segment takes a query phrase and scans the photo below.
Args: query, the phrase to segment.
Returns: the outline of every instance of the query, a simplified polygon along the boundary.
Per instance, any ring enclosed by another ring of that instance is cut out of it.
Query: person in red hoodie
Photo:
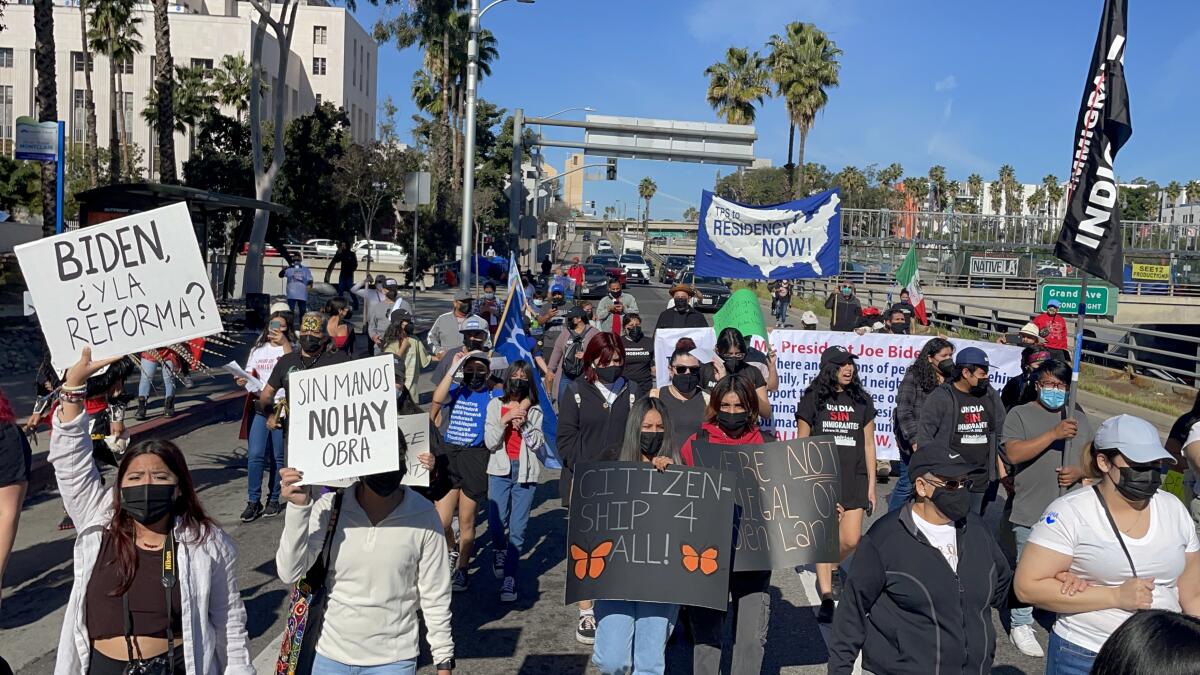
[[[573,280],[575,284],[574,294],[577,298],[583,291],[585,276],[585,267],[581,264],[579,256],[574,256],[572,265],[568,269],[567,276]]]
[[[1052,298],[1047,304],[1044,312],[1032,319],[1032,323],[1038,327],[1040,336],[1044,339],[1044,344],[1047,349],[1057,352],[1056,358],[1068,364],[1072,363],[1068,349],[1068,326],[1065,318],[1059,314],[1060,306],[1060,301]]]
[[[723,377],[713,387],[701,429],[683,444],[680,455],[686,465],[694,466],[693,446],[698,443],[709,443],[717,445],[739,445],[772,442],[775,438],[772,432],[759,426],[762,415],[757,394],[750,380],[734,373]],[[770,571],[730,572],[730,604],[727,611],[732,614],[732,664],[730,673],[756,673],[761,671],[770,613]],[[695,641],[692,671],[698,675],[718,675],[722,658],[722,630],[726,612],[707,608],[687,607],[686,612]]]

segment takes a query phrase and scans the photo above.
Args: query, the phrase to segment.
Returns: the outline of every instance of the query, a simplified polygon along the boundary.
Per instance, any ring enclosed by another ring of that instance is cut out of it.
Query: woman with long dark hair
[[[1161,610],[1146,610],[1137,612],[1114,631],[1098,654],[1090,675],[1194,675],[1200,668],[1200,619],[1180,613]]]
[[[82,408],[89,376],[115,359],[92,361],[90,347],[84,347],[80,360],[67,371],[60,394],[60,406],[54,418],[49,456],[64,503],[78,530],[75,546],[75,578],[62,627],[55,671],[56,675],[120,675],[127,672],[158,672],[192,675],[253,673],[247,648],[246,614],[235,579],[236,553],[231,539],[205,513],[199,502],[183,453],[170,441],[148,441],[134,445],[122,456],[114,488],[104,489],[92,458],[88,416]]]
[[[685,442],[680,453],[682,461],[689,466],[695,465],[694,446],[698,442],[726,446],[764,443],[776,440],[771,430],[760,428],[761,414],[758,397],[749,379],[727,375],[717,382],[711,392],[705,419],[700,430]],[[730,572],[730,599],[732,660],[731,673],[759,673],[761,669],[770,615],[770,571]],[[693,672],[699,675],[717,675],[720,671],[724,641],[722,634],[727,612],[701,607],[687,607],[686,611],[694,640]]]
[[[766,374],[754,363],[746,360],[751,350],[744,336],[738,329],[731,326],[724,329],[718,335],[715,346],[715,356],[711,363],[703,364],[701,368],[701,387],[707,391],[711,390],[716,383],[727,375],[736,375],[749,379],[759,401],[758,408],[765,419],[771,417],[771,408],[768,399],[768,377],[773,376],[775,367],[773,353],[766,357]]]
[[[0,391],[0,589],[2,585],[5,568],[14,543],[31,468],[32,453],[28,439],[22,429],[16,425],[14,411],[7,397]]]
[[[592,660],[601,673],[617,673],[662,674],[666,668],[665,649],[679,610],[679,605],[653,602],[602,599],[596,601],[594,606],[598,624]],[[661,472],[672,464],[680,463],[678,452],[673,450],[668,410],[660,399],[646,397],[635,402],[625,425],[625,439],[619,456],[620,461],[649,463]]]
[[[281,513],[279,470],[284,467],[284,436],[282,427],[268,428],[268,411],[257,404],[257,396],[251,392],[247,398],[245,429],[247,444],[247,505],[240,517],[241,522],[252,522],[261,516],[272,517]],[[276,364],[282,356],[291,352],[295,337],[284,313],[276,312],[269,317],[263,330],[252,346],[245,365],[245,371],[263,383],[268,381]],[[262,482],[264,470],[267,474],[268,492],[266,507],[262,503]],[[239,387],[245,387],[247,381],[239,377],[234,380]],[[283,392],[276,392],[276,402],[283,398]]]
[[[840,556],[843,560],[856,548],[861,537],[864,512],[874,509],[876,482],[875,421],[876,411],[871,397],[861,385],[854,356],[842,346],[830,346],[821,354],[819,373],[810,383],[796,409],[797,436],[830,435],[834,437],[840,468],[839,528]],[[826,623],[832,620],[835,607],[832,580],[835,564],[818,562],[817,567],[817,589],[821,599],[817,620]]]
[[[545,443],[542,428],[542,413],[533,381],[534,369],[526,360],[516,360],[510,366],[504,385],[504,395],[488,403],[485,431],[485,443],[490,452],[488,467],[488,520],[493,549],[493,573],[502,581],[500,602],[515,602],[518,596],[517,579],[527,523],[543,465],[540,456]]]
[[[431,358],[423,342],[414,335],[414,326],[412,313],[405,309],[392,310],[390,321],[381,339],[381,352],[393,354],[396,358],[397,374],[403,385],[403,395],[406,400],[414,400],[418,377],[423,369],[429,365]]]
[[[953,344],[941,337],[935,337],[927,341],[904,375],[898,387],[896,403],[893,413],[893,426],[900,456],[900,466],[899,477],[887,503],[889,512],[898,509],[912,497],[912,485],[908,472],[908,464],[915,448],[913,440],[917,434],[921,410],[927,395],[953,374]],[[943,363],[947,364],[943,372]]]
[[[326,317],[326,331],[332,342],[331,350],[343,352],[349,356],[353,356],[354,351],[355,333],[353,327],[349,322],[352,311],[348,303],[343,298],[335,297],[327,300],[323,311]]]
[[[622,377],[625,355],[621,338],[609,332],[598,332],[587,342],[583,357],[583,368],[581,376],[567,385],[559,402],[558,450],[563,462],[559,488],[564,504],[568,505],[574,466],[586,462],[616,460],[624,443],[626,423],[637,398],[643,395],[636,384]],[[591,601],[581,601],[576,639],[583,644],[594,644],[596,624]]]

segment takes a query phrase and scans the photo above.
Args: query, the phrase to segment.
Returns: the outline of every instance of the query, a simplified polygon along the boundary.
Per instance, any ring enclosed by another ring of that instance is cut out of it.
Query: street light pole
[[[478,42],[481,15],[505,0],[495,0],[481,10],[479,0],[471,0],[470,5],[466,100],[466,114],[464,135],[463,190],[460,245],[462,249],[459,284],[461,289],[469,290],[472,264],[474,259],[473,218],[474,162],[475,149],[477,84],[478,74]],[[535,0],[517,0],[522,3],[530,4]]]
[[[532,216],[537,221],[539,217],[540,203],[540,196],[538,187],[545,179],[540,179],[540,161],[535,160],[534,165],[536,173],[533,194]],[[530,254],[527,258],[527,264],[532,268],[539,259],[538,252],[538,244],[540,237],[541,224],[535,221],[533,235],[530,241]],[[516,136],[517,120],[523,120],[523,112],[520,108],[514,114],[514,167],[519,167],[519,163],[516,158],[516,149],[522,146],[522,140]],[[540,119],[549,119],[565,113],[575,111],[594,112],[594,108],[590,106],[576,106],[562,109],[552,114],[541,117]],[[540,142],[542,137],[542,125],[538,124],[537,141]],[[538,160],[541,156],[540,146],[535,144],[538,154]]]

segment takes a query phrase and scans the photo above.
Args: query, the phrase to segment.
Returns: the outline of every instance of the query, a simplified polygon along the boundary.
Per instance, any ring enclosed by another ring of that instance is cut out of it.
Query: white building
[[[1050,204],[1048,200],[1044,201],[1037,213],[1031,213],[1028,206],[1027,201],[1039,188],[1044,188],[1042,183],[1036,184],[1020,184],[1020,208],[1019,215],[1055,215],[1064,213],[1066,201],[1064,185],[1064,195],[1057,204]],[[994,209],[992,203],[993,181],[984,180],[982,187],[982,192],[978,200],[980,207],[979,213],[986,215],[1006,215],[1003,190],[1000,191],[999,199],[1000,209]],[[957,198],[958,203],[975,201],[971,194],[966,180],[960,180]]]
[[[297,10],[283,100],[286,120],[311,112],[323,100],[344,107],[350,118],[352,138],[360,143],[374,138],[377,90],[377,43],[345,8],[328,6],[323,0],[309,0]],[[219,65],[224,54],[241,54],[249,61],[257,12],[249,2],[233,0],[183,0],[169,8],[172,57],[176,66],[198,66],[209,70]],[[7,6],[4,17],[7,29],[0,33],[0,151],[11,157],[15,118],[24,115],[36,116],[33,7],[25,0]],[[85,141],[85,92],[80,15],[76,0],[56,0],[54,23],[59,118],[67,122],[68,144]],[[151,4],[143,2],[136,7],[143,50],[130,63],[118,64],[122,82],[126,129],[133,143],[144,151],[143,166],[149,176],[156,177],[155,160],[158,137],[141,115],[154,79],[154,24]],[[109,80],[110,64],[105,56],[92,53],[92,84],[99,146],[107,148],[112,123]],[[268,86],[275,88],[279,50],[268,28],[262,58]],[[176,134],[175,152],[180,171],[189,150],[188,134]],[[263,99],[263,119],[271,119],[273,98],[269,91]],[[232,108],[222,112],[233,116]]]

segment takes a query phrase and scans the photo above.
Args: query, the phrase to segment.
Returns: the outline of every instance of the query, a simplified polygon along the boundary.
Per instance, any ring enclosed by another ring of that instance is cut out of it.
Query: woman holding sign
[[[857,546],[861,536],[864,513],[874,509],[876,453],[874,433],[876,412],[871,398],[859,381],[854,355],[841,346],[829,346],[821,355],[819,373],[812,381],[798,404],[796,412],[797,436],[832,435],[838,451],[840,475],[839,527],[840,557],[844,560]],[[823,623],[831,622],[834,612],[833,563],[817,563],[817,589],[822,600],[817,620]]]
[[[592,659],[593,664],[603,673],[662,674],[665,670],[665,648],[678,613],[678,605],[652,602],[616,600],[598,600],[593,604],[598,625]],[[645,398],[637,401],[630,412],[625,427],[624,443],[619,457],[620,461],[651,463],[661,472],[672,464],[682,463],[677,453],[673,449],[667,409],[658,398]]]
[[[253,674],[247,647],[246,614],[236,582],[237,557],[232,541],[205,513],[198,500],[183,453],[169,441],[147,441],[133,446],[123,455],[113,489],[105,489],[92,458],[87,415],[83,408],[88,377],[115,359],[92,361],[90,347],[84,347],[80,360],[67,371],[54,418],[49,456],[65,506],[79,528],[74,551],[75,579],[62,628],[55,672],[60,675],[120,675],[124,673],[168,673],[175,675]]]
[[[760,427],[759,399],[749,379],[734,376],[721,378],[712,389],[704,424],[699,431],[686,441],[680,452],[681,459],[689,466],[695,465],[694,446],[700,443],[723,445],[756,444],[775,441],[774,433]],[[731,673],[757,673],[761,671],[770,614],[770,571],[741,571],[730,573],[730,590],[731,600],[728,611],[733,614],[732,659]],[[687,613],[695,642],[693,672],[700,675],[719,675],[722,657],[722,634],[726,613],[703,607],[687,607]]]
[[[255,404],[257,400],[254,394],[250,394],[246,413],[250,418],[246,432],[248,497],[247,505],[240,517],[241,522],[252,522],[261,516],[270,517],[278,515],[282,509],[279,500],[280,491],[278,472],[283,468],[285,448],[282,428],[268,429],[267,409]],[[268,381],[276,364],[282,356],[291,352],[294,339],[286,318],[282,313],[277,312],[271,315],[266,326],[252,347],[245,366],[245,371],[262,382]],[[263,471],[268,477],[268,495],[266,507],[261,504]],[[245,387],[248,380],[238,377],[235,381],[239,387]],[[276,392],[276,402],[283,398],[283,392]]]
[[[488,520],[493,548],[493,573],[502,581],[500,602],[515,602],[518,596],[516,584],[525,531],[542,467],[538,453],[543,451],[542,413],[533,384],[533,369],[529,361],[517,360],[512,363],[505,382],[503,396],[488,403],[485,431],[485,442],[490,452],[488,467]]]

